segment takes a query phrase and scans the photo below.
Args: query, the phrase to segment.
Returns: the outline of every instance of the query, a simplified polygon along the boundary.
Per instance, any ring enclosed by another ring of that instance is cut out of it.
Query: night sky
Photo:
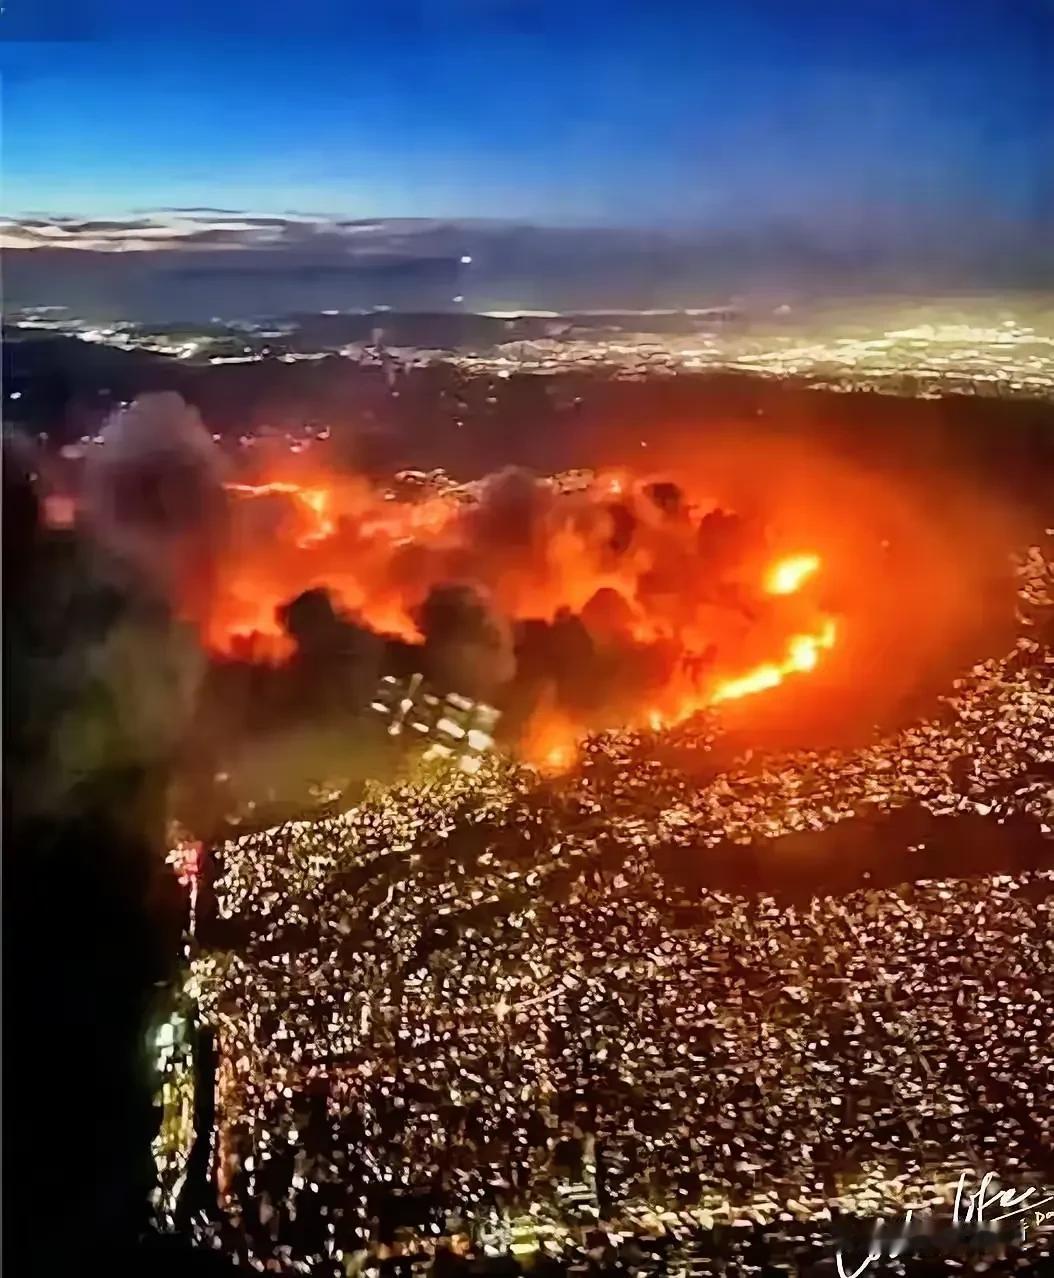
[[[1035,242],[1050,232],[1054,213],[1054,74],[1054,8],[1044,0],[861,0],[746,3],[478,2],[244,4],[185,0],[173,14],[130,0],[7,0],[4,17],[3,212],[117,216],[138,210],[203,204],[260,213],[308,212],[360,217],[498,217],[554,224],[735,229],[790,225],[837,240],[978,227]]]

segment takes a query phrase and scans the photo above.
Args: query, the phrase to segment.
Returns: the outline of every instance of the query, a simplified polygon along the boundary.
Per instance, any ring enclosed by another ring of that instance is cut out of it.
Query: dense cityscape
[[[1030,298],[871,303],[862,308],[835,302],[686,311],[566,315],[510,311],[475,315],[458,312],[425,315],[329,311],[325,315],[164,327],[125,322],[97,325],[57,307],[33,308],[9,316],[13,338],[60,334],[129,351],[140,351],[210,366],[272,361],[291,363],[341,359],[360,366],[383,368],[391,380],[411,369],[444,363],[470,376],[506,377],[516,373],[554,374],[590,371],[607,376],[648,377],[688,372],[736,372],[774,378],[799,378],[806,384],[837,389],[920,395],[961,394],[1049,397],[1054,386],[1054,315]]]
[[[17,1278],[95,1271],[121,1278],[1049,1278],[1054,1272],[1054,207],[1054,12],[1048,0],[753,0],[748,4],[666,0],[421,0],[132,6],[117,0],[8,0],[0,5],[3,505],[4,1261]]]
[[[1044,1008],[1051,994],[1050,870],[931,878],[928,839],[956,840],[952,816],[971,812],[992,825],[1029,821],[1044,841],[1054,828],[1050,627],[1054,593],[1050,547],[1035,547],[1019,563],[1019,641],[1005,658],[979,664],[947,699],[947,713],[860,751],[763,759],[698,788],[677,768],[658,765],[655,739],[612,733],[588,742],[579,768],[554,783],[492,755],[479,772],[437,771],[386,789],[336,820],[296,822],[226,843],[205,875],[215,907],[197,924],[182,1013],[202,1017],[217,1042],[215,1173],[223,1214],[204,1211],[195,1225],[204,1244],[278,1271],[327,1273],[401,1254],[419,1263],[501,1253],[716,1273],[708,1265],[829,1259],[847,1221],[915,1210],[943,1218],[960,1175],[980,1166],[1017,1185],[1049,1182],[1054,1154],[1044,1098],[1050,1067]],[[781,835],[846,827],[846,855],[867,812],[906,815],[898,835],[914,884],[796,902],[687,885],[660,868],[662,850],[697,861],[717,842],[762,845],[761,859],[783,857]],[[172,1070],[168,1144],[159,1156],[162,1185],[187,1191],[186,1073]],[[1052,1232],[1043,1226],[1010,1243],[1018,1267],[1048,1258]],[[718,726],[682,729],[690,754],[709,749]],[[930,831],[925,813],[947,820]]]

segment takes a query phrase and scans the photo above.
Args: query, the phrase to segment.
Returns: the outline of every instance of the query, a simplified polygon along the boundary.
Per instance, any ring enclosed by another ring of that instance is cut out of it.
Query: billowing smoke
[[[373,694],[384,667],[385,646],[382,638],[369,629],[355,624],[338,613],[328,592],[316,587],[300,595],[279,611],[279,620],[297,647],[287,666],[290,699],[306,717],[318,718],[358,709]]]
[[[862,722],[899,705],[920,677],[960,662],[952,642],[990,624],[985,605],[1008,539],[1002,515],[959,475],[938,508],[930,498],[934,480],[865,469],[831,452],[753,427],[750,432],[713,432],[643,473],[628,466],[549,479],[511,468],[471,485],[423,484],[390,490],[306,458],[271,459],[253,481],[231,486],[230,537],[223,546],[204,628],[212,649],[282,662],[298,647],[278,620],[280,607],[306,589],[325,589],[342,623],[383,637],[401,672],[420,670],[436,688],[494,700],[505,709],[505,724],[527,722],[542,703],[579,727],[677,722],[716,700],[725,702],[784,683],[800,709],[811,704],[803,683]],[[774,564],[798,556],[810,567],[786,588],[766,584]]]
[[[601,726],[679,722],[713,703],[804,682],[869,722],[908,693],[919,672],[947,661],[951,638],[970,626],[992,560],[989,507],[961,494],[934,511],[921,484],[870,470],[771,433],[712,432],[642,473],[629,466],[547,479],[509,468],[468,486],[408,479],[391,489],[320,461],[321,453],[256,455],[253,470],[226,484],[214,442],[195,411],[174,394],[144,396],[109,422],[88,466],[85,511],[93,537],[193,619],[212,654],[282,674],[246,676],[237,701],[249,714],[326,719],[367,704],[381,675],[421,673],[439,693],[456,692],[501,706],[508,727],[537,722],[540,707],[578,732]],[[812,566],[786,590],[766,584],[774,563],[797,556]],[[811,693],[787,694],[800,708]]]
[[[504,555],[524,557],[537,548],[538,535],[544,532],[545,522],[553,506],[552,492],[540,485],[536,477],[523,469],[510,467],[486,479],[482,484],[478,505],[470,509],[466,517],[468,542],[479,547],[491,547]]]
[[[320,471],[317,463],[285,457],[266,466],[255,482],[230,484],[230,536],[220,543],[216,584],[201,624],[212,649],[295,672],[300,705],[328,704],[306,686],[311,670],[339,701],[374,675],[377,662],[365,653],[362,635],[384,636],[383,671],[422,674],[433,689],[495,703],[512,729],[534,721],[544,705],[579,730],[616,723],[682,720],[708,704],[715,690],[765,661],[758,689],[780,682],[787,670],[810,670],[834,635],[812,598],[774,601],[766,596],[762,569],[782,545],[768,546],[758,525],[726,511],[705,488],[658,476],[635,478],[627,472],[545,480],[521,469],[507,469],[469,486],[429,486],[405,496],[343,473]],[[737,682],[735,696],[755,689]]]
[[[100,444],[89,452],[84,478],[84,514],[93,537],[104,550],[132,567],[141,577],[187,605],[209,588],[210,560],[216,546],[225,504],[220,453],[197,411],[174,392],[147,393],[113,415],[102,430]]]
[[[492,700],[516,674],[516,664],[510,629],[505,621],[493,611],[479,590],[472,585],[444,584],[431,589],[418,614],[418,623],[424,638],[423,673],[437,688],[458,690],[461,694],[479,700]]]
[[[175,526],[151,543],[140,532],[152,520],[149,499],[136,498],[128,521],[107,459],[90,475],[98,522],[91,518],[78,530],[51,527],[37,491],[40,470],[5,465],[5,649],[11,730],[10,750],[11,788],[19,814],[54,816],[98,797],[115,777],[163,776],[179,748],[194,706],[205,660],[195,629],[174,619],[169,592],[176,579],[159,580],[156,563],[148,555],[154,546],[179,537]],[[20,456],[5,449],[5,462]]]

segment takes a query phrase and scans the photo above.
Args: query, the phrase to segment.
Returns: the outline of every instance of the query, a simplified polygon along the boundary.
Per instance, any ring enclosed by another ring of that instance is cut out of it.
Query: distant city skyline
[[[157,39],[134,38],[144,15],[126,0],[110,0],[86,14],[69,0],[37,0],[32,12],[12,4],[3,16],[3,212],[9,216],[127,217],[139,210],[201,206],[275,216],[302,211],[346,218],[506,219],[551,226],[754,233],[773,225],[823,239],[838,250],[879,244],[893,250],[948,233],[979,242],[1015,241],[1029,254],[1052,233],[1054,94],[1044,74],[1054,53],[1054,10],[1044,2],[886,3],[606,4],[417,3],[349,19],[335,4],[233,6],[222,13],[198,0],[158,19]]]

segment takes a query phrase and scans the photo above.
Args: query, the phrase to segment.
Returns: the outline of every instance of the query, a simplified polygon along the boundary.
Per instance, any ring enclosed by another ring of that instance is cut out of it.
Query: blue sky
[[[3,213],[68,212],[107,217],[145,208],[203,204],[273,213],[295,210],[352,216],[501,217],[556,224],[685,225],[727,229],[787,223],[837,238],[979,223],[1034,237],[1046,233],[1054,216],[1054,91],[1045,79],[1054,58],[1054,9],[1044,0],[867,0],[731,3],[505,3],[477,0],[360,6],[353,4],[185,3],[168,15],[129,0],[6,0],[3,23]]]

